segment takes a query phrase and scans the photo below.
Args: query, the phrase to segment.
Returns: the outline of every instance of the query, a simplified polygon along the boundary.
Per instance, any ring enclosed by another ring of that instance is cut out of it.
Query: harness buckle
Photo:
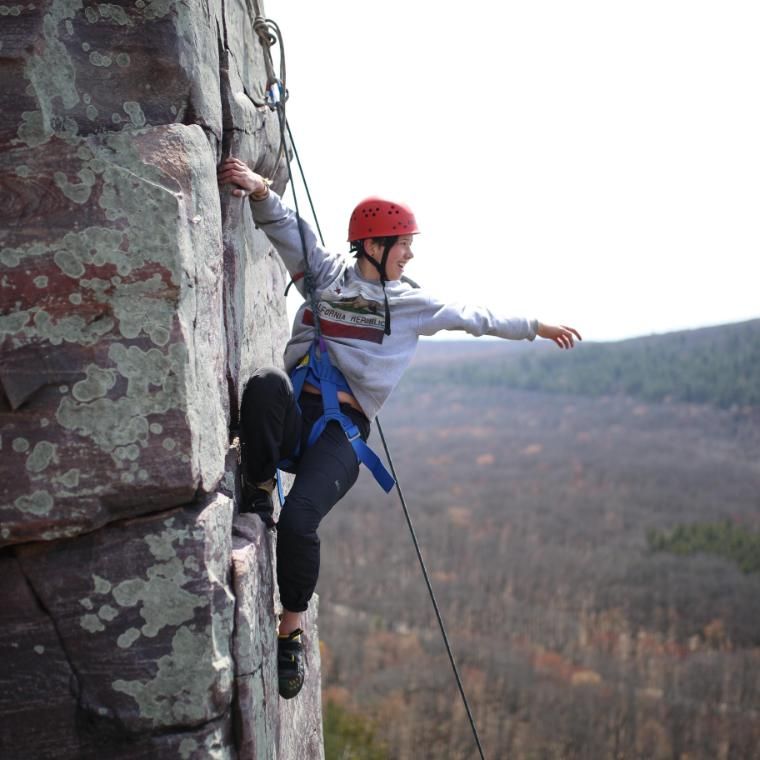
[[[352,430],[344,430],[345,433],[349,442],[353,443],[353,442],[361,437],[361,433],[357,426],[352,426]]]

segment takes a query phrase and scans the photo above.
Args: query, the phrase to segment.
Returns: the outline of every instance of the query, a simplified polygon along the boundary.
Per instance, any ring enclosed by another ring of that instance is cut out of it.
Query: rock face
[[[216,166],[225,155],[236,154],[282,189],[286,157],[276,114],[265,105],[265,48],[254,31],[251,3],[149,0],[119,5],[47,0],[0,8],[0,307],[0,677],[0,758],[309,758],[322,756],[316,609],[310,611],[306,638],[309,673],[305,691],[289,704],[278,698],[276,679],[276,585],[273,580],[274,538],[254,516],[238,516],[237,449],[228,444],[246,377],[259,365],[279,363],[287,333],[284,302],[285,272],[263,235],[254,228],[247,202],[217,187]]]
[[[219,494],[202,504],[116,523],[74,540],[24,544],[15,550],[13,575],[31,602],[45,613],[21,636],[22,619],[2,626],[7,657],[24,673],[60,672],[67,688],[52,692],[61,698],[59,712],[44,707],[45,691],[28,684],[20,695],[13,681],[3,689],[4,718],[17,713],[9,725],[19,733],[12,745],[19,751],[34,743],[42,715],[58,712],[62,731],[55,740],[56,756],[76,757],[109,747],[108,756],[132,756],[119,750],[122,744],[144,735],[177,728],[206,731],[215,722],[214,736],[229,730],[223,718],[230,708],[233,672],[231,650],[235,604],[229,585],[229,562],[233,508],[229,499]],[[45,636],[47,644],[38,644],[35,630],[53,627],[53,636]],[[30,693],[41,698],[27,705],[22,698]],[[76,715],[76,721],[66,722],[68,715]]]
[[[3,543],[74,535],[128,515],[191,500],[198,488],[209,493],[220,479],[227,442],[225,367],[219,345],[223,343],[221,222],[214,159],[201,128],[175,125],[95,138],[56,138],[36,147],[5,150],[0,160],[11,202],[4,205],[3,300],[10,309],[2,316],[3,358],[0,380],[9,406],[0,417],[7,451],[0,464],[3,498],[0,513]]]

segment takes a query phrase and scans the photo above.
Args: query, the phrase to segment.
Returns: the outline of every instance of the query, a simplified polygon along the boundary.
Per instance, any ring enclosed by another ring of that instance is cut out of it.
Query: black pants
[[[285,609],[294,612],[306,610],[317,583],[320,560],[320,542],[317,532],[320,522],[354,484],[358,478],[359,464],[353,449],[338,422],[330,422],[316,442],[307,449],[306,444],[313,425],[323,412],[321,396],[304,392],[297,404],[289,377],[281,369],[265,368],[256,372],[246,384],[241,407],[241,442],[244,447],[248,479],[259,484],[273,477],[279,462],[292,456],[300,441],[301,451],[294,465],[285,469],[295,474],[295,481],[284,503],[277,527],[277,575],[281,601]],[[341,404],[341,411],[348,415],[361,431],[362,438],[366,441],[370,431],[370,424],[365,416],[346,404]]]

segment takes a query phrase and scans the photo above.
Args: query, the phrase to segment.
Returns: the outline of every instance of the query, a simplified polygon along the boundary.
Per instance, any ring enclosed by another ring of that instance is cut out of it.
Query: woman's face
[[[414,256],[412,249],[413,235],[403,235],[398,238],[396,243],[391,247],[386,264],[386,273],[388,281],[399,280],[403,274],[405,267]],[[365,249],[379,264],[382,260],[383,246],[373,240],[367,245],[365,245]]]

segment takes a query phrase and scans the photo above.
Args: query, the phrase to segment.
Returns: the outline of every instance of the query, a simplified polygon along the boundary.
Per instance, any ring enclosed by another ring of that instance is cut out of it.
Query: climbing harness
[[[388,493],[393,489],[395,481],[375,452],[367,445],[361,437],[360,431],[348,415],[341,411],[337,395],[339,390],[351,392],[350,388],[342,374],[330,361],[324,338],[320,338],[317,344],[312,344],[309,352],[295,368],[291,374],[295,398],[299,399],[305,382],[320,388],[323,405],[323,414],[313,425],[307,443],[307,448],[314,444],[330,421],[336,421],[340,424],[353,448],[358,460],[371,472],[380,486]]]
[[[309,439],[308,446],[320,435],[329,420],[334,419],[340,422],[359,459],[367,466],[387,493],[395,484],[435,613],[458,688],[481,760],[485,760],[485,755],[449,640],[444,621],[437,602],[419,544],[378,416],[375,419],[390,469],[389,474],[377,455],[364,443],[352,421],[340,411],[337,395],[338,390],[350,390],[342,374],[331,364],[321,329],[315,283],[309,267],[307,250],[290,161],[285,160],[287,168],[302,248],[304,267],[304,289],[311,302],[314,323],[315,337],[309,352],[293,371],[294,390],[297,399],[306,381],[321,388],[325,415],[316,422]],[[281,142],[278,163],[285,141],[286,130],[290,140],[322,246],[324,242],[306,179],[285,114],[287,91],[284,86],[284,52],[281,52],[282,83],[274,77],[269,47],[274,43],[270,34],[261,34],[264,29],[275,29],[283,51],[281,34],[276,24],[257,15],[255,26],[264,50],[268,76],[272,80],[278,82],[285,97],[279,99],[274,106],[279,119]],[[356,435],[347,430],[341,418],[345,418],[356,431]],[[284,502],[280,476],[277,483],[280,502]],[[360,454],[357,448],[357,441],[367,450]]]

